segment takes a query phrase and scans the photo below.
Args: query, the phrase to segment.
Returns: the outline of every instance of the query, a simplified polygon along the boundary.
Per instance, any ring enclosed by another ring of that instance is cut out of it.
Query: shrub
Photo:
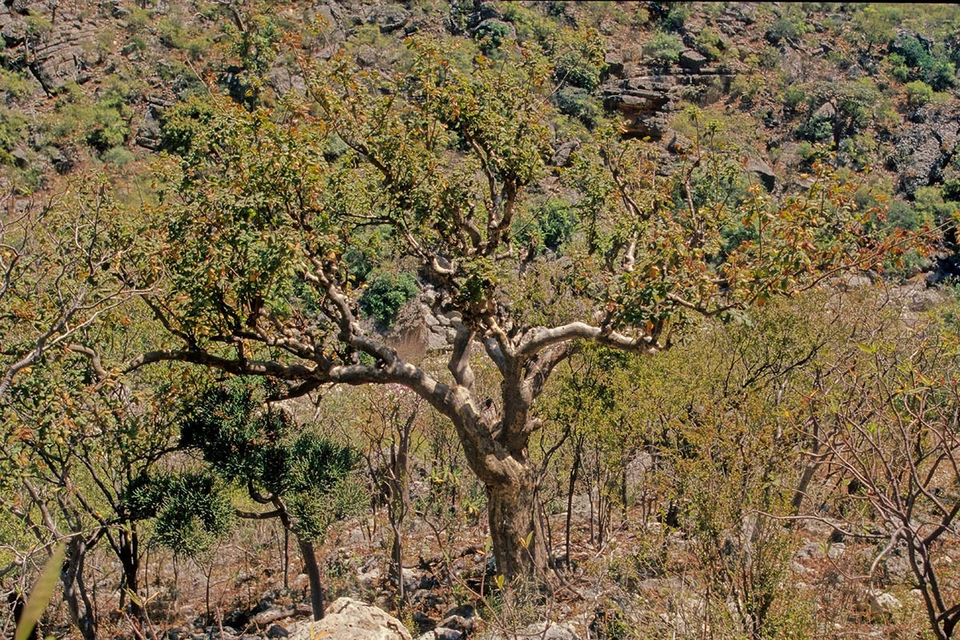
[[[545,201],[535,213],[533,220],[515,231],[515,239],[519,245],[534,247],[539,252],[546,250],[558,252],[564,244],[570,240],[578,223],[578,218],[573,208],[564,199],[552,198]]]
[[[933,87],[920,80],[906,83],[906,88],[907,101],[910,106],[921,106],[930,102],[933,96]]]
[[[725,45],[717,33],[708,27],[703,29],[696,37],[693,45],[694,49],[706,57],[711,61],[719,60],[722,56]]]
[[[822,143],[827,142],[833,139],[834,131],[833,122],[830,117],[823,115],[819,115],[811,118],[797,129],[796,135],[800,138],[815,143]]]
[[[658,31],[654,35],[650,42],[645,45],[643,49],[643,53],[658,63],[665,64],[676,63],[680,55],[684,49],[684,45],[682,39],[676,35]]]
[[[121,146],[117,146],[108,150],[103,154],[102,159],[105,163],[117,168],[121,168],[134,161],[135,157],[131,151],[125,147]]]
[[[888,62],[890,66],[890,73],[895,79],[901,82],[905,82],[909,80],[910,74],[910,70],[905,61],[904,57],[897,53],[891,53],[888,57]]]
[[[576,118],[586,126],[591,129],[596,126],[602,116],[602,107],[599,100],[588,91],[577,87],[561,87],[555,95],[555,102],[559,111],[566,115]]]
[[[591,30],[585,33],[569,33],[557,43],[554,60],[554,74],[556,81],[591,91],[600,85],[604,64],[604,47],[603,42],[598,33]]]
[[[789,86],[784,93],[783,98],[785,111],[791,116],[796,113],[798,108],[806,99],[806,93],[801,87],[795,86]]]
[[[923,76],[927,83],[936,91],[944,91],[956,86],[957,82],[955,65],[950,61],[942,59],[935,59],[931,65],[923,71]]]
[[[379,326],[386,328],[392,326],[400,309],[417,294],[419,289],[416,280],[412,275],[403,273],[395,275],[384,272],[380,272],[373,276],[359,301],[360,306],[365,315],[374,319]]]
[[[485,53],[489,53],[495,49],[499,48],[502,43],[511,37],[511,31],[510,26],[500,20],[486,20],[476,29],[475,36],[479,43],[481,50]]]
[[[668,31],[678,31],[683,29],[685,20],[690,16],[690,8],[682,5],[672,7],[663,20],[663,27]]]

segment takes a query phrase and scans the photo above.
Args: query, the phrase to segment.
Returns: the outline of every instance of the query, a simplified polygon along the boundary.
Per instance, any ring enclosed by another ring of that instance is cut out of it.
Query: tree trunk
[[[63,599],[67,606],[71,620],[76,624],[84,640],[95,640],[97,633],[96,622],[90,601],[87,596],[83,578],[83,572],[85,556],[88,550],[87,544],[82,536],[77,535],[71,538],[68,547],[67,561],[64,569],[61,573],[61,581],[63,589]]]
[[[570,471],[567,495],[567,510],[565,524],[565,563],[568,570],[570,566],[571,534],[573,500],[581,465],[581,458],[583,438],[578,436],[574,441],[574,455]]]
[[[309,541],[301,539],[298,535],[298,543],[305,566],[305,570],[309,578],[311,603],[315,620],[319,620],[323,618],[325,614],[324,601],[324,595],[320,573],[313,544]]]
[[[137,532],[131,524],[131,531],[121,530],[120,536],[119,559],[122,565],[123,577],[123,582],[121,590],[121,604],[129,593],[129,606],[130,614],[135,620],[142,621],[144,617],[144,610],[138,593],[139,553]]]
[[[520,577],[532,578],[543,583],[548,567],[548,554],[539,517],[539,499],[537,491],[536,469],[528,461],[519,472],[510,474],[505,481],[494,484],[486,483],[486,490],[490,529],[498,572],[504,576],[508,582]]]

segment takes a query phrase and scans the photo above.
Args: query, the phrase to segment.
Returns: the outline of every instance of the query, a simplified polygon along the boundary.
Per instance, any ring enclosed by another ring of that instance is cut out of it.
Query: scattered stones
[[[489,640],[505,640],[509,639],[524,640],[580,640],[580,637],[569,624],[549,622],[539,622],[528,626],[519,631],[504,634],[496,632],[488,636]]]
[[[467,636],[464,633],[460,631],[443,627],[438,627],[417,638],[417,640],[461,640]]]

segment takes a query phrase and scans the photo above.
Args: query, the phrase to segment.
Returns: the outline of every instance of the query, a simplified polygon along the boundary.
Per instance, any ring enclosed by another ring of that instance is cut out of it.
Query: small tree
[[[265,402],[263,388],[242,379],[235,379],[224,385],[212,387],[184,407],[181,419],[181,447],[197,449],[214,471],[226,480],[246,489],[251,500],[273,508],[264,512],[236,511],[237,517],[255,519],[278,518],[284,527],[296,536],[310,584],[313,613],[316,620],[324,617],[324,594],[313,542],[322,539],[332,524],[357,511],[366,503],[358,485],[351,482],[350,475],[359,461],[359,454],[353,449],[336,443],[296,424],[286,411]]]
[[[737,155],[701,143],[699,154],[664,177],[649,145],[619,139],[613,128],[604,128],[579,152],[571,182],[578,190],[578,232],[560,256],[519,251],[512,238],[513,223],[527,215],[525,189],[542,178],[551,152],[546,62],[530,50],[505,51],[502,63],[480,56],[464,69],[438,45],[418,41],[411,70],[392,78],[360,71],[342,56],[309,72],[311,105],[291,98],[283,109],[249,111],[222,99],[171,114],[167,132],[180,143],[170,161],[155,233],[165,238],[159,256],[169,275],[166,294],[149,300],[173,341],[130,361],[128,368],[174,359],[237,374],[267,376],[288,382],[287,395],[301,395],[329,384],[400,384],[412,390],[453,423],[471,469],[485,485],[491,534],[499,570],[508,577],[543,575],[549,564],[536,490],[539,469],[527,446],[541,424],[531,412],[556,366],[588,341],[631,352],[653,354],[669,347],[674,332],[690,314],[716,315],[733,312],[774,295],[803,289],[851,267],[871,267],[887,247],[865,232],[870,213],[857,210],[852,195],[856,185],[839,186],[822,167],[809,191],[776,203],[760,189],[733,190],[742,173]],[[388,230],[391,242],[380,259],[417,265],[419,277],[435,287],[434,312],[459,314],[445,374],[405,360],[360,321],[356,290],[344,257],[377,227]],[[486,356],[500,381],[490,392],[477,385],[472,363]],[[351,149],[331,162],[323,154],[334,134]]]
[[[960,404],[960,373],[955,328],[928,327],[922,331],[892,329],[887,325],[872,339],[859,342],[837,356],[837,366],[827,387],[810,397],[809,412],[824,464],[842,476],[841,491],[832,497],[829,514],[838,530],[851,537],[874,541],[878,549],[865,580],[878,580],[877,571],[886,557],[902,548],[916,588],[920,590],[932,634],[942,640],[953,637],[960,618],[960,588],[938,560],[945,541],[957,539],[956,521],[960,511],[960,500],[955,489],[960,479],[960,435],[957,431],[957,408]]]

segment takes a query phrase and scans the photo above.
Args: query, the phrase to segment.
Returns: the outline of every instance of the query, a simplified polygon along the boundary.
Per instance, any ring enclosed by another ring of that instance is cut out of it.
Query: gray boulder
[[[412,636],[400,621],[378,608],[343,596],[336,600],[328,609],[327,614],[322,620],[298,623],[289,628],[289,640],[311,640],[315,638],[324,638],[324,640],[412,640]]]

